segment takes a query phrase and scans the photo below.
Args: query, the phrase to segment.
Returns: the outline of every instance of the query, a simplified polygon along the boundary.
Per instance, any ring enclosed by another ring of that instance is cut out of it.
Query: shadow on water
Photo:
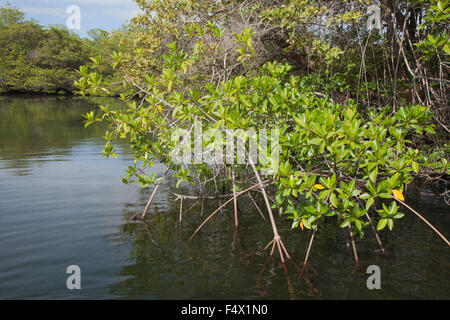
[[[283,218],[278,219],[282,235],[295,264],[288,263],[289,275],[285,274],[276,252],[270,261],[263,249],[273,236],[270,227],[255,211],[248,199],[240,201],[240,234],[236,239],[231,205],[207,224],[205,228],[189,243],[189,237],[202,221],[200,217],[200,204],[196,205],[189,214],[184,216],[181,235],[178,226],[179,205],[166,184],[163,201],[154,203],[149,219],[145,222],[125,222],[121,227],[122,240],[132,246],[129,259],[133,262],[121,269],[121,276],[127,278],[110,286],[110,292],[121,297],[136,298],[148,297],[168,299],[198,298],[225,299],[233,298],[246,299],[356,299],[449,298],[448,288],[450,253],[444,242],[414,216],[405,211],[406,217],[395,226],[394,232],[380,234],[388,255],[377,254],[379,247],[372,232],[367,232],[365,238],[356,242],[361,264],[355,268],[353,255],[346,245],[346,233],[330,223],[317,233],[304,278],[299,280],[299,272],[312,231],[289,230],[289,223]],[[450,235],[449,218],[441,201],[432,205],[424,199],[416,196],[407,200],[426,214],[427,218],[445,233]],[[366,268],[373,264],[379,265],[382,271],[382,290],[368,290],[366,286]],[[142,210],[142,206],[131,206],[122,209],[125,221]],[[219,205],[213,201],[205,202],[205,219]],[[144,204],[149,191],[142,191],[145,195],[142,200]],[[169,181],[168,185],[175,186],[175,181]],[[185,194],[189,194],[190,189],[184,189]]]
[[[46,161],[57,161],[58,157],[63,158],[71,153],[71,149],[86,139],[101,137],[105,131],[99,126],[92,126],[82,131],[83,114],[92,109],[96,105],[91,101],[79,98],[29,96],[25,98],[13,96],[0,96],[0,158],[3,164],[3,169],[14,168],[16,175],[27,174],[29,167],[41,164]]]

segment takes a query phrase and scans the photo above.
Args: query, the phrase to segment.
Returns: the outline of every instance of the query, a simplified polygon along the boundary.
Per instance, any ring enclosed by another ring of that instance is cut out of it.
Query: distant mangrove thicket
[[[91,30],[89,34],[91,39],[82,39],[64,26],[57,25],[43,28],[36,20],[26,20],[24,13],[13,7],[7,6],[0,9],[0,93],[10,92],[23,93],[74,93],[74,82],[78,77],[77,71],[80,66],[89,62],[91,56],[95,56],[111,48],[111,40],[103,30]]]

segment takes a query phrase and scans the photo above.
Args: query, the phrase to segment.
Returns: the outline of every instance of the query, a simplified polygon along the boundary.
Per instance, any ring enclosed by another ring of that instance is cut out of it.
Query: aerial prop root
[[[270,220],[272,226],[274,237],[267,247],[272,243],[272,248],[270,256],[272,256],[275,246],[277,246],[283,266],[286,272],[287,272],[284,255],[285,254],[287,259],[290,259],[290,256],[284,244],[279,235],[269,200],[266,191],[259,173],[258,172],[253,161],[249,155],[248,159],[251,166],[253,170],[259,184],[259,187],[263,196],[269,214]]]
[[[416,215],[422,220],[437,234],[445,241],[448,246],[450,246],[450,244],[449,240],[447,240],[445,236],[441,233],[428,221],[420,214],[415,210],[403,201],[399,199],[395,198],[393,198],[407,208]]]
[[[194,237],[209,220],[224,207],[229,203],[233,201],[236,198],[247,192],[256,188],[260,186],[260,185],[264,185],[268,183],[271,183],[271,180],[265,180],[253,185],[246,189],[236,193],[237,194],[226,201],[221,205],[203,221],[200,225],[194,232],[188,241],[192,241]]]

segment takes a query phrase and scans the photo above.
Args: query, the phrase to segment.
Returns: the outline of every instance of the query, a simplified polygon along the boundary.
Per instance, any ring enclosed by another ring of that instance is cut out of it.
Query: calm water
[[[81,115],[94,106],[82,99],[0,97],[0,299],[102,299],[107,298],[186,299],[347,299],[411,299],[450,299],[450,249],[417,218],[408,213],[395,227],[395,233],[382,233],[382,240],[389,253],[388,257],[376,254],[377,244],[372,233],[368,231],[365,238],[357,242],[361,265],[355,271],[352,254],[346,249],[345,233],[329,225],[318,235],[312,250],[307,282],[299,282],[294,268],[289,265],[290,277],[286,277],[277,257],[264,267],[266,256],[258,253],[272,237],[270,225],[262,220],[249,203],[241,199],[240,238],[234,237],[232,206],[212,221],[191,243],[187,240],[201,221],[199,204],[184,218],[182,229],[177,224],[179,202],[174,201],[175,181],[170,179],[161,189],[153,205],[148,224],[130,221],[130,217],[142,211],[151,190],[125,185],[119,181],[132,158],[125,146],[119,150],[119,158],[106,160],[101,155],[103,129],[98,126],[83,128]],[[445,235],[450,236],[450,212],[441,201],[409,192],[408,202],[420,211]],[[305,254],[310,235],[307,231],[289,231],[290,222],[280,217],[278,223],[287,247],[298,264]],[[80,266],[82,274],[82,290],[67,290],[66,285],[66,267],[73,264]],[[365,269],[373,263],[381,267],[381,290],[367,290]],[[205,215],[213,211],[217,203],[205,203]],[[181,187],[180,194],[193,192],[187,187]],[[156,165],[155,170],[161,173],[162,167]],[[183,207],[193,205],[192,200]]]

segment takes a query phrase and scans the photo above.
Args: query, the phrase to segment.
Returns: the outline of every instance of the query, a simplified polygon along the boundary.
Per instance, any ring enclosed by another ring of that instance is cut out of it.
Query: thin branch
[[[445,241],[448,246],[450,246],[450,242],[429,222],[421,215],[415,210],[400,199],[394,198],[394,199],[402,204],[411,211],[415,214],[422,220],[435,232]]]
[[[266,219],[263,213],[252,196],[251,193],[248,193],[248,195],[250,199],[256,208],[257,210],[264,220],[266,220]]]
[[[302,268],[300,272],[300,280],[302,276],[308,261],[309,256],[313,241],[314,241],[315,234],[317,230],[317,223],[315,227],[314,227],[312,235],[308,246],[307,251],[303,264]]]
[[[171,161],[165,171],[162,179],[155,187],[150,197],[142,214],[141,213],[140,219],[145,219],[145,217],[153,200],[153,199],[157,192],[159,188],[165,179],[171,167],[172,163],[172,161]],[[132,219],[134,220],[135,219],[139,216],[138,215],[134,215]]]
[[[374,233],[378,243],[381,249],[381,251],[383,254],[385,250],[384,249],[382,245],[382,243],[376,230],[374,226],[370,217],[366,211],[366,214],[365,214],[369,222]]]
[[[353,235],[352,229],[351,227],[351,223],[349,226],[349,231],[351,238],[352,245],[353,251],[354,256],[356,265],[358,265],[359,261],[358,255],[357,253],[355,241]]]

